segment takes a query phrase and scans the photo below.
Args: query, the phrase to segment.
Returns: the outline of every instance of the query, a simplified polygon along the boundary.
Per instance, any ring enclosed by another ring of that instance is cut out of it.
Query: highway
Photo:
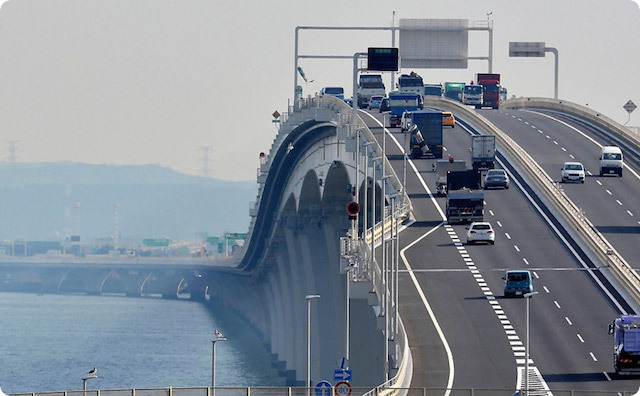
[[[562,183],[563,189],[574,202],[583,209],[587,217],[629,263],[633,264],[640,255],[640,244],[637,243],[640,232],[640,179],[638,163],[629,160],[635,158],[625,151],[627,159],[622,178],[615,176],[599,176],[599,156],[601,146],[616,144],[612,139],[601,136],[592,128],[558,116],[551,113],[547,114],[537,111],[511,110],[483,111],[481,113],[520,144],[546,171],[550,176],[559,181],[560,177],[560,169],[565,161],[578,161],[583,163],[587,172],[585,184],[575,183]]]
[[[505,395],[522,385],[526,336],[525,299],[502,299],[503,271],[509,269],[529,269],[533,271],[536,294],[531,301],[531,363],[541,375],[530,377],[530,387],[538,389],[624,390],[636,391],[640,383],[637,379],[618,379],[612,372],[612,342],[606,327],[621,312],[630,310],[600,275],[583,270],[591,264],[574,251],[564,232],[553,227],[513,177],[511,189],[485,191],[485,218],[491,222],[496,232],[496,245],[465,245],[465,225],[448,226],[443,222],[444,198],[433,198],[431,193],[435,188],[434,160],[420,159],[413,161],[417,173],[408,165],[406,188],[413,202],[417,222],[400,235],[401,247],[411,272],[401,266],[400,287],[400,313],[406,327],[414,363],[412,387],[495,388],[505,389]],[[538,124],[541,130],[557,129],[548,118],[528,113],[527,118],[536,117],[535,128],[501,111],[481,112],[519,142],[552,175],[559,175],[561,163],[580,153],[577,146],[590,146],[574,136],[539,138]],[[623,178],[605,178],[601,187],[591,177],[585,184],[567,185],[565,189],[585,210],[590,218],[597,208],[577,200],[596,194],[584,194],[577,189],[600,188],[604,199],[612,192],[608,210],[591,220],[598,224],[613,227],[633,227],[626,209],[613,200],[613,193],[622,194],[610,184],[626,185],[639,196],[629,171]],[[445,157],[451,154],[457,159],[465,159],[470,167],[470,134],[457,124],[455,128],[444,130]],[[402,154],[393,137],[402,145],[404,139],[398,128],[392,128],[387,136],[387,153],[396,173],[402,178]],[[361,112],[361,116],[379,140],[382,136],[381,114]],[[615,245],[624,256],[639,250],[628,241],[634,236],[627,232]],[[541,143],[540,152],[521,141],[521,136],[535,136]],[[584,159],[586,169],[595,169],[595,160]],[[572,150],[561,158],[562,147]],[[589,150],[600,152],[595,145]],[[549,153],[557,145],[557,152]]]

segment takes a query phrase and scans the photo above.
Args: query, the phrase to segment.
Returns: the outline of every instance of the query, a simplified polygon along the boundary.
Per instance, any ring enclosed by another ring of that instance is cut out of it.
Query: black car
[[[380,104],[379,108],[379,112],[381,113],[385,111],[390,111],[390,107],[389,98],[383,98]]]

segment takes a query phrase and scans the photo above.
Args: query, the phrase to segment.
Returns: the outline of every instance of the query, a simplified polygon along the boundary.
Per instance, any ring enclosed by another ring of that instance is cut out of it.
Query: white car
[[[495,234],[491,225],[489,222],[472,222],[468,228],[467,226],[467,244],[471,244],[477,242],[487,242],[493,245],[495,242]]]
[[[585,172],[582,163],[578,162],[565,162],[561,170],[562,174],[561,177],[561,182],[572,181],[578,181],[584,184],[585,178]]]

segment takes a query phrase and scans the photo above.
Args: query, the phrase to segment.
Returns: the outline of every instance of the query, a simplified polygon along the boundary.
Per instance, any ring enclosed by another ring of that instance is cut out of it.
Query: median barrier
[[[596,270],[602,268],[608,268],[610,273],[624,289],[627,295],[632,300],[627,302],[636,308],[640,306],[640,277],[635,271],[586,217],[581,209],[572,201],[568,197],[557,184],[537,163],[533,158],[512,139],[480,114],[458,102],[449,99],[431,98],[425,97],[425,107],[431,107],[452,112],[483,134],[494,134],[502,152],[516,168],[520,169],[524,178],[530,183],[534,184],[550,210],[556,209],[557,217],[567,231],[578,237],[577,243],[582,242],[586,253],[597,263],[601,263]],[[596,115],[603,122],[614,123],[601,115]],[[575,115],[581,114],[574,108],[577,106],[572,106]],[[564,105],[564,108],[569,108],[570,104],[564,103],[557,106]]]

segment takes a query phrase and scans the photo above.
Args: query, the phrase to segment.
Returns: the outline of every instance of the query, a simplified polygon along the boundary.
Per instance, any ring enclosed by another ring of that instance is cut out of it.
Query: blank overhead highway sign
[[[509,57],[545,57],[545,42],[509,42]]]

